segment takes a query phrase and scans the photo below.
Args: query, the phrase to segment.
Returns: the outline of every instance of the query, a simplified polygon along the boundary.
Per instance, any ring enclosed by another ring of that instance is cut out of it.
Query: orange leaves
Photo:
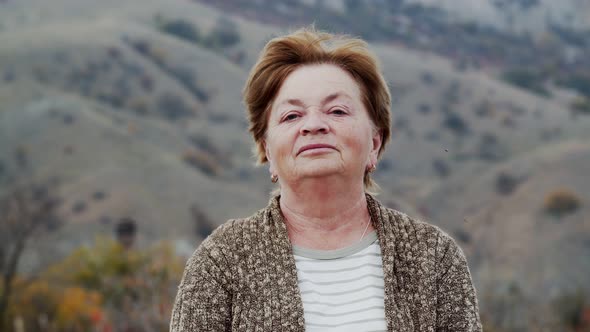
[[[69,287],[64,290],[62,297],[59,300],[57,305],[56,316],[57,326],[64,328],[68,328],[73,324],[82,326],[89,325],[92,321],[98,317],[102,317],[101,303],[102,297],[98,292],[89,290],[79,287]]]
[[[142,250],[127,250],[113,240],[97,239],[96,244],[91,247],[82,247],[73,251],[68,257],[44,270],[36,279],[30,282],[18,277],[15,283],[15,296],[10,305],[11,319],[22,319],[25,331],[53,330],[110,332],[130,328],[144,329],[148,325],[152,331],[167,331],[175,292],[183,270],[184,262],[177,257],[170,244],[164,243]],[[42,328],[39,324],[40,320],[44,322]]]

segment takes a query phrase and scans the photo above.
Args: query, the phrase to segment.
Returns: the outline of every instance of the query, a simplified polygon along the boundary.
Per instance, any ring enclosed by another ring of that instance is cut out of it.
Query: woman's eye
[[[337,115],[344,115],[347,113],[343,110],[339,109],[335,109],[330,113]]]
[[[288,121],[293,120],[299,117],[299,115],[295,113],[293,113],[286,115],[283,119],[284,121]]]

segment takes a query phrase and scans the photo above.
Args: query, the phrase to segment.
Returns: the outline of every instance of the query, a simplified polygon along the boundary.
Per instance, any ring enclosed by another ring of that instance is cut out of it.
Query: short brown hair
[[[290,34],[274,38],[267,43],[250,73],[243,92],[244,99],[247,109],[250,125],[249,129],[257,146],[258,163],[268,162],[263,143],[266,134],[271,106],[280,88],[288,75],[298,68],[304,65],[325,64],[333,64],[348,72],[359,85],[363,102],[376,129],[380,131],[382,136],[382,144],[378,154],[381,155],[390,136],[391,117],[390,113],[391,99],[389,89],[380,71],[377,58],[368,50],[367,43],[361,39],[335,35],[318,31],[311,27],[307,27],[296,31]],[[364,180],[365,186],[369,187],[373,184],[367,172]]]

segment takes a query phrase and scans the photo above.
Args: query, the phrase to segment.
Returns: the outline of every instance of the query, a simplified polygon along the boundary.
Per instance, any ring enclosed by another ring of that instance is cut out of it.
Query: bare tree
[[[7,312],[8,306],[13,289],[13,283],[18,270],[18,266],[28,242],[38,229],[53,229],[59,224],[55,212],[59,202],[54,193],[55,183],[33,184],[17,184],[11,183],[5,192],[0,192],[0,278],[0,331],[6,326]]]

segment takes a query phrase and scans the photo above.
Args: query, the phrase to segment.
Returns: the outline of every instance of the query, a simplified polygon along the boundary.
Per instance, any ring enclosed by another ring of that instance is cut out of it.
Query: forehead
[[[354,101],[360,102],[360,89],[357,83],[348,72],[335,65],[329,64],[320,64],[318,65],[306,65],[298,68],[287,76],[281,87],[273,104],[273,108],[288,99],[298,99],[306,103],[311,104],[318,102],[327,96],[337,93],[344,95],[348,95]]]

